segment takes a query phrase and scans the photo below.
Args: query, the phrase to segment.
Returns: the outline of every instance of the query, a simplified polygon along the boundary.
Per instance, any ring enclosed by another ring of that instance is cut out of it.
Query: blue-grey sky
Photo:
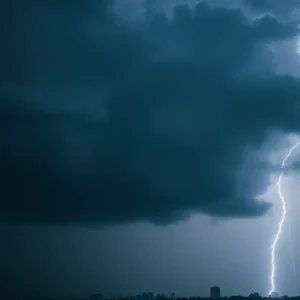
[[[44,296],[83,296],[99,291],[108,296],[134,294],[147,291],[206,296],[211,285],[220,285],[223,295],[247,295],[255,290],[265,295],[270,289],[270,245],[280,218],[280,205],[275,185],[282,159],[298,137],[300,129],[299,6],[295,1],[268,0],[212,1],[91,0],[29,1],[14,0],[0,5],[0,66],[0,147],[1,183],[0,195],[1,241],[0,275],[8,294]],[[297,271],[300,261],[296,256],[300,249],[298,234],[297,165],[283,179],[283,187],[287,199],[288,216],[276,254],[276,288],[280,294],[300,294]]]

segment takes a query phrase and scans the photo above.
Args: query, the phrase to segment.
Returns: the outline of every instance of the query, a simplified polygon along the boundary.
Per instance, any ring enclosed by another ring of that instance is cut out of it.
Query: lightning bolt
[[[273,242],[271,246],[271,272],[270,277],[271,289],[269,293],[270,294],[275,291],[275,282],[274,280],[276,268],[275,267],[275,257],[276,247],[281,235],[282,229],[286,216],[287,212],[286,207],[286,202],[284,198],[284,196],[281,190],[281,182],[283,175],[283,171],[281,171],[277,183],[277,190],[282,206],[282,213],[281,218],[278,225],[278,229]],[[283,169],[287,160],[291,155],[294,149],[296,149],[300,144],[300,142],[297,142],[288,152],[286,156],[283,160],[281,165],[281,169]]]

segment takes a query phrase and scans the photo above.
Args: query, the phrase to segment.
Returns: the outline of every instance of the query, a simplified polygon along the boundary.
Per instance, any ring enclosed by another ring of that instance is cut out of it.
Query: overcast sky
[[[281,208],[276,186],[282,160],[295,142],[300,141],[300,68],[299,39],[300,2],[291,0],[238,0],[234,1],[160,0],[43,0],[14,0],[0,4],[0,143],[1,186],[0,191],[0,278],[8,295],[53,297],[85,296],[98,291],[107,296],[136,294],[147,291],[207,296],[211,285],[220,285],[222,295],[246,295],[256,291],[266,296],[270,288],[270,247],[281,216]],[[297,148],[288,164],[289,168],[282,181],[282,189],[287,202],[287,217],[276,253],[276,289],[281,294],[300,295],[300,246],[299,219],[297,215],[300,205],[296,195],[300,193],[297,157],[300,152]]]

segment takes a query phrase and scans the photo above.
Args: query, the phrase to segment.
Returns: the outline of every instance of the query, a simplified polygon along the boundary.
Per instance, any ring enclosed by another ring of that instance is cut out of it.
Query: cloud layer
[[[259,150],[273,131],[298,132],[300,123],[299,108],[300,85],[298,80],[289,76],[277,76],[273,71],[272,56],[267,47],[271,43],[292,38],[299,33],[294,24],[284,24],[269,16],[255,21],[248,21],[241,11],[212,7],[202,2],[193,10],[185,6],[175,6],[171,20],[162,13],[147,12],[143,20],[129,21],[111,12],[114,6],[103,1],[73,1],[71,8],[68,1],[34,1],[28,6],[17,1],[12,6],[3,8],[2,13],[12,15],[3,21],[11,31],[8,35],[2,34],[2,65],[0,96],[1,172],[0,207],[2,219],[10,222],[49,223],[120,223],[144,220],[160,224],[166,224],[186,217],[189,212],[200,212],[214,216],[251,217],[263,215],[271,205],[256,198],[266,190],[270,175],[257,166],[266,158]]]

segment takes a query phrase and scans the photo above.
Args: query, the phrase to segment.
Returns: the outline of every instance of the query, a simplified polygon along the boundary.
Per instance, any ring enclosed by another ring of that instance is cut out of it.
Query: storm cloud
[[[298,11],[299,13],[300,4],[299,0],[289,0],[285,1],[275,0],[260,0],[262,1],[256,0],[244,0],[244,2],[249,8],[255,12],[272,14],[278,16],[276,17],[285,18],[291,18],[295,19],[295,17],[298,18],[299,16]]]
[[[48,223],[124,223],[144,220],[159,224],[165,224],[185,218],[193,211],[215,216],[254,217],[264,215],[270,207],[270,202],[256,198],[268,187],[270,173],[257,167],[267,158],[260,150],[271,134],[276,131],[284,133],[299,132],[300,126],[299,100],[300,94],[300,83],[298,79],[287,75],[276,75],[273,68],[272,54],[268,47],[272,43],[293,38],[299,34],[296,24],[282,23],[269,16],[250,22],[241,11],[211,6],[202,1],[193,9],[186,6],[175,6],[171,19],[161,12],[147,11],[143,19],[130,20],[113,12],[113,5],[106,1],[73,1],[71,7],[68,1],[32,1],[31,6],[14,0],[12,5],[2,9],[2,14],[11,16],[2,20],[7,31],[1,33],[3,47],[1,56],[0,121],[1,146],[0,151],[1,178],[0,199],[1,218],[7,222]]]

